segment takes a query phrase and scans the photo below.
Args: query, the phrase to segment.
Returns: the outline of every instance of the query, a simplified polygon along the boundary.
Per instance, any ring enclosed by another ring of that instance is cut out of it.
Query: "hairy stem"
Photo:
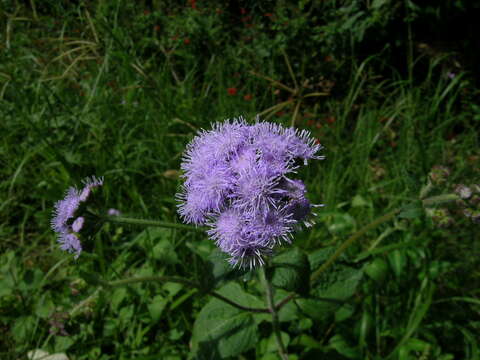
[[[277,308],[274,303],[273,290],[272,285],[266,276],[264,266],[261,269],[261,276],[264,283],[266,294],[266,298],[269,312],[271,313],[272,319],[272,326],[280,357],[283,360],[288,360],[288,354],[282,340],[280,331]]]
[[[451,202],[457,200],[461,199],[460,198],[457,194],[451,193],[453,194],[444,194],[430,197],[423,200],[422,199],[423,206],[430,206],[444,203]]]
[[[108,216],[103,219],[108,222],[122,224],[126,224],[142,226],[150,226],[167,228],[183,230],[195,231],[199,231],[204,232],[204,229],[201,227],[197,227],[190,225],[175,223],[161,221],[157,220],[147,219],[142,219],[126,217],[118,216]]]

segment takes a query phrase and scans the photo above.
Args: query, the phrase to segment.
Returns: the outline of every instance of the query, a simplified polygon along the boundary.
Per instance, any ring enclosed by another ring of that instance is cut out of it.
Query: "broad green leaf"
[[[373,1],[371,5],[372,8],[374,9],[378,9],[388,2],[390,1],[388,0],[373,0]]]
[[[135,312],[135,308],[134,305],[129,305],[127,306],[121,307],[119,312],[118,314],[118,318],[121,322],[123,326],[127,327],[130,323],[133,317]]]
[[[15,284],[12,278],[9,274],[5,275],[2,279],[2,275],[0,273],[0,297],[8,295],[13,294],[15,288]]]
[[[184,285],[179,283],[167,282],[162,285],[162,289],[166,290],[168,293],[169,297],[173,298],[176,294],[180,292],[184,287]]]
[[[290,301],[282,307],[278,313],[278,317],[280,322],[289,322],[298,319],[298,309],[293,301]],[[276,289],[275,292],[274,299],[276,304],[288,296],[290,293],[281,289]],[[267,315],[271,318],[270,314]]]
[[[33,316],[21,316],[16,319],[13,325],[11,333],[16,341],[20,343],[25,342],[30,339],[27,338],[33,333],[35,327],[36,322]]]
[[[91,285],[100,285],[99,276],[98,274],[94,274],[86,271],[80,270],[79,275],[80,273],[81,278],[87,283]]]
[[[119,287],[121,288],[116,288],[113,292],[110,298],[111,299],[110,304],[110,306],[113,312],[117,312],[118,309],[123,300],[126,298],[127,294],[127,289],[124,287]]]
[[[311,291],[309,297],[297,300],[296,302],[304,313],[317,320],[323,320],[333,315],[334,311],[343,305],[355,292],[363,274],[363,270],[341,265],[336,265],[328,272],[322,275],[317,284]]]
[[[310,265],[307,257],[304,252],[297,248],[293,248],[275,257],[274,258],[268,270],[269,272],[268,277],[271,278],[272,284],[277,287],[284,289],[288,291],[293,291],[304,294],[308,293],[310,281],[309,282],[310,274]]]
[[[430,344],[422,340],[414,338],[409,338],[405,344],[401,346],[398,350],[398,360],[408,360],[416,358],[415,354],[421,353],[427,351],[431,346]]]
[[[252,313],[240,310],[214,297],[205,305],[198,315],[194,325],[192,339],[192,352],[200,358],[210,359],[221,358],[225,358],[236,356],[252,347],[254,347],[258,337],[256,324]],[[244,306],[255,307],[264,307],[263,302],[255,297],[244,292],[238,284],[234,283],[229,283],[217,291],[222,295]]]
[[[367,201],[365,198],[358,194],[354,196],[351,203],[352,207],[368,207],[372,206],[371,201]]]
[[[34,349],[36,350],[29,351],[27,354],[27,358],[30,360],[68,360],[68,358],[65,353],[60,353],[50,354],[47,352],[40,349]]]
[[[55,352],[63,352],[70,348],[70,347],[76,343],[76,341],[70,336],[56,336],[55,339],[55,343],[54,348]]]
[[[278,348],[276,340],[275,335],[272,333],[268,339],[266,345],[266,352],[278,352]],[[281,331],[280,335],[283,343],[284,344],[286,348],[290,342],[290,336],[286,333]]]
[[[359,359],[360,355],[358,351],[354,347],[350,346],[347,342],[341,335],[337,334],[332,337],[329,342],[329,345],[339,353],[347,358],[352,359]]]
[[[148,309],[151,317],[154,322],[155,320],[155,322],[159,320],[168,302],[168,300],[163,297],[164,296],[158,295],[153,298],[151,303],[148,305]]]
[[[387,262],[381,258],[375,258],[370,264],[366,265],[364,270],[366,274],[379,284],[381,284],[384,280],[389,270]]]
[[[153,247],[152,256],[153,258],[167,264],[174,264],[178,262],[178,257],[173,246],[168,239],[162,239]]]
[[[35,315],[36,315],[41,318],[46,318],[50,316],[55,309],[55,306],[52,300],[51,295],[48,291],[39,297],[38,300],[35,305]]]
[[[171,229],[164,228],[158,227],[150,227],[145,229],[141,232],[134,238],[133,242],[137,242],[141,246],[145,248],[151,248],[162,240],[170,240],[172,233]]]
[[[398,216],[399,218],[412,219],[420,217],[424,212],[421,201],[417,201],[412,203],[405,206],[404,206],[402,210]]]
[[[316,339],[313,337],[309,335],[306,334],[302,334],[292,340],[292,346],[301,346],[306,348],[321,349],[323,348],[322,344]]]
[[[104,317],[103,322],[103,336],[106,337],[112,336],[116,333],[118,326],[119,322],[117,318]]]
[[[345,320],[351,317],[354,313],[355,309],[352,305],[347,303],[347,304],[342,305],[335,313],[335,322],[340,322]]]
[[[211,270],[215,287],[230,280],[236,279],[240,277],[244,274],[244,271],[239,270],[238,268],[234,268],[228,261],[228,255],[224,253],[218,249],[214,249],[208,257],[207,260],[211,267]]]
[[[320,267],[324,262],[326,262],[335,251],[336,250],[334,246],[331,246],[323,248],[314,251],[308,255],[309,263],[310,261],[310,266],[313,271]]]
[[[331,221],[328,226],[328,230],[332,233],[338,235],[345,235],[355,230],[356,226],[356,221],[352,216],[347,213],[335,213],[331,219]]]
[[[19,285],[19,289],[23,291],[26,291],[37,288],[41,283],[44,276],[44,274],[40,269],[34,268],[36,269],[29,269],[25,272],[23,276],[23,280]]]

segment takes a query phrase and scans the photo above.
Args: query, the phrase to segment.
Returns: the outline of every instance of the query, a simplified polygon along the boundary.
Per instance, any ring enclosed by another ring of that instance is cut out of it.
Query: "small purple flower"
[[[82,229],[84,222],[85,218],[81,216],[77,218],[76,218],[74,222],[72,224],[72,230],[76,233],[80,232],[81,228]]]
[[[65,198],[57,202],[54,207],[53,216],[51,223],[52,228],[58,235],[58,241],[62,250],[68,251],[74,253],[76,259],[81,254],[82,249],[78,234],[83,227],[85,220],[84,216],[79,216],[76,213],[82,202],[86,202],[93,188],[98,187],[103,185],[103,178],[90,177],[83,180],[84,186],[81,190],[71,186],[67,191]]]
[[[256,124],[250,125],[242,118],[214,124],[211,131],[202,130],[187,146],[182,165],[184,182],[181,192],[177,194],[179,214],[186,222],[210,227],[207,233],[216,243],[219,248],[230,255],[230,262],[241,267],[253,267],[264,264],[264,257],[272,254],[275,246],[291,242],[292,234],[301,223],[310,224],[307,220],[313,206],[306,197],[306,187],[302,181],[288,178],[288,174],[292,173],[309,159],[324,159],[316,154],[323,148],[314,141],[307,130],[300,131],[275,124],[257,120]]]
[[[121,213],[118,209],[112,208],[110,208],[107,213],[110,216],[120,216],[121,214]]]

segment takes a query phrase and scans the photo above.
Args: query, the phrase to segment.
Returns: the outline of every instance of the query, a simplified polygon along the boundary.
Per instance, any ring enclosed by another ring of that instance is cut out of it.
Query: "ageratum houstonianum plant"
[[[234,265],[251,268],[264,264],[264,257],[272,255],[273,249],[278,245],[291,242],[292,234],[300,224],[310,225],[309,218],[313,206],[307,198],[305,185],[301,180],[292,178],[299,166],[311,159],[324,159],[318,154],[322,147],[306,130],[299,131],[292,128],[285,128],[277,124],[258,121],[250,126],[243,118],[214,124],[211,130],[200,132],[187,146],[181,167],[184,172],[183,176],[185,180],[181,192],[176,196],[180,200],[179,213],[186,223],[209,226],[208,234],[222,251],[230,255],[230,262]]]
[[[55,204],[51,224],[52,228],[57,234],[61,249],[74,253],[76,259],[81,254],[82,248],[79,236],[80,232],[84,227],[85,219],[85,213],[79,208],[87,202],[91,193],[94,188],[99,187],[103,185],[103,178],[97,178],[93,176],[83,180],[84,185],[82,189],[78,189],[75,187],[70,187],[67,191],[64,198]]]
[[[64,198],[55,204],[52,225],[62,249],[73,253],[76,259],[82,251],[81,241],[94,233],[106,222],[144,226],[154,226],[206,233],[229,258],[231,265],[249,269],[258,268],[258,279],[263,282],[267,307],[262,308],[246,306],[244,300],[232,298],[224,288],[217,291],[211,267],[207,266],[194,275],[195,279],[166,275],[144,275],[110,281],[98,278],[98,274],[91,276],[100,287],[69,314],[77,314],[83,306],[93,303],[99,291],[140,282],[174,282],[199,289],[215,298],[204,306],[195,322],[192,338],[192,349],[199,349],[199,343],[209,344],[205,348],[215,347],[222,334],[238,343],[243,330],[248,339],[254,339],[251,334],[257,329],[239,327],[238,316],[230,317],[239,311],[271,314],[272,330],[281,360],[288,359],[288,350],[282,339],[278,313],[290,300],[302,298],[306,293],[297,291],[295,286],[287,286],[281,281],[275,282],[275,271],[287,271],[280,278],[294,280],[309,278],[309,286],[314,286],[349,246],[369,231],[398,216],[408,218],[425,210],[427,214],[438,214],[438,205],[457,202],[465,215],[478,222],[480,187],[457,187],[456,194],[440,194],[432,196],[432,192],[438,193],[437,185],[442,183],[441,178],[448,177],[448,172],[432,173],[426,185],[422,187],[417,200],[394,209],[362,227],[342,243],[317,269],[295,264],[307,255],[300,250],[291,252],[299,254],[291,257],[293,263],[287,262],[281,266],[273,261],[265,264],[266,258],[274,255],[276,249],[283,244],[292,242],[294,232],[304,225],[309,226],[314,218],[313,210],[316,206],[308,199],[306,186],[297,175],[297,170],[309,160],[324,159],[319,153],[322,149],[307,131],[284,127],[257,119],[252,125],[242,118],[214,124],[210,130],[202,130],[187,146],[182,162],[183,180],[180,192],[176,195],[180,217],[188,224],[126,217],[116,209],[102,210],[91,203],[98,198],[90,193],[103,185],[103,178],[86,178],[83,189],[69,188]],[[225,356],[237,355],[255,344],[241,341],[240,348],[230,353],[222,346]],[[275,286],[292,292],[275,302]],[[222,326],[210,331],[214,320],[222,321]],[[100,258],[102,245],[95,247]],[[221,301],[225,308],[220,309],[215,301]],[[251,319],[254,328],[256,323]]]

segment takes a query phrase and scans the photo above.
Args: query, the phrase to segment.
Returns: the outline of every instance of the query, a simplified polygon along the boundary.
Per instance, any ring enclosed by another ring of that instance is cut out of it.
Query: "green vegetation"
[[[170,7],[159,1],[136,2],[127,0],[78,2],[34,1],[3,2],[0,12],[2,27],[0,66],[0,359],[24,359],[32,349],[66,353],[69,359],[175,359],[198,358],[278,359],[278,334],[291,359],[479,359],[480,289],[478,226],[464,216],[461,202],[433,206],[426,214],[419,199],[453,192],[455,184],[480,184],[480,107],[474,103],[479,94],[467,65],[458,65],[454,55],[415,42],[414,18],[432,13],[407,1],[335,1],[320,6],[308,1],[263,6],[247,1],[243,7],[191,1]],[[214,122],[243,115],[252,122],[257,114],[268,120],[309,130],[325,147],[326,160],[313,162],[300,171],[313,203],[324,203],[313,228],[298,233],[291,247],[285,246],[265,271],[242,272],[231,269],[206,234],[186,230],[109,224],[84,244],[85,250],[77,260],[60,250],[50,224],[52,207],[68,187],[91,175],[106,177],[102,191],[104,207],[120,209],[123,215],[179,223],[174,196],[181,182],[179,168],[183,150],[199,129],[208,128]],[[406,36],[394,35],[398,48],[364,47],[374,43],[375,34],[387,37],[395,20]],[[248,312],[227,304],[222,297],[248,308],[267,309],[290,296],[291,300],[278,307],[277,323],[267,311]],[[354,240],[332,265],[318,272],[340,245],[349,238]],[[355,237],[362,228],[399,207],[390,219]],[[431,175],[436,166],[446,166],[450,172],[443,183]],[[273,285],[272,294],[265,299],[265,289]],[[440,15],[449,6],[438,5]],[[139,277],[156,281],[136,282]]]

